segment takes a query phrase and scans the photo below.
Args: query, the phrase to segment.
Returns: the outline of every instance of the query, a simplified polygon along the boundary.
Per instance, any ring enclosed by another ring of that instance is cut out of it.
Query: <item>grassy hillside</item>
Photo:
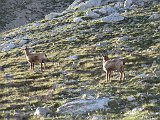
[[[143,8],[141,7],[135,10],[131,10],[122,14],[125,16],[125,20],[121,22],[107,24],[97,20],[92,20],[87,18],[83,21],[79,23],[72,22],[74,17],[83,16],[83,12],[72,12],[51,21],[42,20],[38,21],[41,25],[33,28],[32,23],[22,27],[1,33],[2,38],[6,36],[27,36],[31,42],[38,42],[38,44],[33,45],[29,44],[35,51],[40,52],[44,51],[48,57],[47,68],[43,73],[39,72],[39,65],[36,65],[36,69],[35,72],[30,72],[29,67],[23,52],[20,48],[16,48],[8,52],[0,52],[0,56],[1,62],[0,66],[4,66],[4,71],[0,71],[0,118],[8,117],[15,118],[17,113],[28,114],[27,118],[36,119],[33,115],[36,108],[40,106],[49,106],[53,108],[52,111],[56,111],[56,108],[73,98],[83,96],[83,94],[90,94],[94,96],[110,96],[121,101],[118,108],[114,108],[104,111],[97,111],[89,114],[92,115],[105,115],[107,119],[122,119],[126,120],[149,119],[153,118],[157,120],[159,119],[160,103],[160,45],[160,20],[148,20],[149,16],[154,12],[160,12],[160,4],[156,5],[150,5]],[[117,73],[113,73],[112,82],[108,83],[105,83],[105,74],[102,68],[102,62],[100,54],[107,51],[110,53],[109,57],[124,56],[127,60],[125,68],[126,76],[126,80],[121,83],[118,80],[119,75]],[[133,102],[127,101],[128,96],[132,96],[136,100]],[[13,77],[8,80],[4,78],[4,74],[9,74]],[[69,116],[57,116],[57,119],[72,118]],[[78,59],[72,60],[67,57],[71,56],[77,55]],[[132,110],[137,107],[143,108],[143,110],[134,112]],[[52,86],[59,83],[59,87],[52,91]],[[123,36],[127,37],[127,40],[120,40]],[[0,40],[1,45],[4,41]],[[26,30],[22,30],[22,28],[27,28]],[[81,117],[75,119],[82,119]]]

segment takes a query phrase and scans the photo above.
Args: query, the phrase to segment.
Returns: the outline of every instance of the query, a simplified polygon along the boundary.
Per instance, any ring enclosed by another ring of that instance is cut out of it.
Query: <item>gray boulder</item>
[[[160,18],[160,15],[156,12],[154,12],[149,18],[149,20],[155,20]]]
[[[46,117],[48,113],[49,114],[50,113],[50,109],[47,107],[38,107],[34,113],[35,116],[41,116]]]
[[[102,14],[106,14],[109,15],[113,13],[116,13],[118,11],[116,10],[112,7],[110,6],[104,6],[106,7],[102,7],[101,10],[100,8],[98,12]]]
[[[98,98],[100,99],[96,99],[90,100],[92,99],[87,100],[89,99],[86,100],[82,99],[78,99],[71,102],[69,102],[63,105],[58,108],[57,109],[57,113],[60,114],[69,114],[74,116],[79,115],[85,114],[90,112],[102,109],[105,109],[108,104],[109,98]]]
[[[75,17],[74,19],[73,17],[73,22],[79,23],[80,22],[84,20],[80,17]]]
[[[118,13],[114,13],[110,15],[105,17],[101,18],[101,21],[104,22],[109,23],[116,22],[124,20],[124,17],[122,16]]]
[[[100,17],[100,15],[92,11],[87,11],[85,15],[85,17],[96,18]]]

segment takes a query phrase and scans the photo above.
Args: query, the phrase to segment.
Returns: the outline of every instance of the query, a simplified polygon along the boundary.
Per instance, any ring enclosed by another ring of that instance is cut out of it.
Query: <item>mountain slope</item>
[[[50,21],[48,20],[43,20],[28,24],[24,26],[1,33],[1,37],[0,44],[13,40],[12,44],[16,45],[15,49],[5,50],[1,49],[0,55],[1,61],[0,86],[0,118],[14,118],[18,116],[18,118],[25,118],[34,119],[33,114],[37,107],[49,106],[52,112],[48,118],[58,117],[55,119],[85,119],[90,116],[95,116],[99,115],[103,116],[107,119],[122,119],[126,120],[131,119],[159,119],[160,101],[159,102],[160,92],[160,45],[159,43],[160,39],[159,29],[160,21],[157,19],[149,19],[154,12],[160,13],[160,4],[148,2],[141,6],[125,11],[123,10],[119,13],[124,17],[123,21],[107,23],[98,18],[94,18],[86,16],[87,11],[93,11],[104,6],[113,6],[116,2],[110,2],[100,6],[91,6],[93,7],[82,11],[71,11]],[[113,105],[111,104],[110,109],[94,111],[82,116],[75,117],[56,114],[57,108],[65,103],[81,97],[85,94],[93,96],[95,98],[108,97],[114,99],[117,104]],[[102,68],[101,54],[107,51],[110,57],[124,56],[127,59],[125,67],[126,79],[122,84],[118,80],[119,75],[113,72],[112,83],[105,83],[105,74]],[[47,69],[42,73],[39,72],[39,65],[36,65],[36,69],[35,72],[30,72],[23,51],[20,50],[21,44],[18,43],[23,40],[27,41],[25,45],[32,47],[34,51],[40,52],[44,51],[48,55]],[[83,19],[81,22],[73,22],[74,17],[79,17]]]
[[[67,8],[73,1],[74,0],[68,0],[64,2],[60,0],[38,0],[40,1],[34,0],[10,0],[4,1],[6,0],[1,0],[0,5],[1,9],[0,14],[0,31],[3,31],[11,29],[22,26],[23,25],[27,24],[34,21],[39,20],[44,18],[46,14],[48,14],[51,12],[61,12]]]

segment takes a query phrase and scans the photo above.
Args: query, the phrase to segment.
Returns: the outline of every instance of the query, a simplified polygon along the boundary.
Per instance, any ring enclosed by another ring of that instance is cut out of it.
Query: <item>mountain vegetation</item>
[[[115,0],[75,0],[75,2],[60,14],[53,13],[41,20],[30,23],[23,26],[0,33],[0,57],[1,61],[0,68],[0,119],[32,119],[30,120],[45,119],[50,120],[54,119],[59,120],[118,120],[156,120],[160,119],[160,44],[160,4],[158,0],[139,0],[135,1],[129,0],[123,0],[119,1]],[[102,67],[102,54],[108,53],[110,58],[121,57],[125,58],[125,80],[120,82],[118,73],[113,71],[111,78],[111,82],[106,82],[105,77],[105,73]],[[47,57],[46,69],[41,73],[40,65],[37,64],[34,71],[30,71],[24,52],[20,47],[28,46],[32,52],[42,52],[46,53]]]

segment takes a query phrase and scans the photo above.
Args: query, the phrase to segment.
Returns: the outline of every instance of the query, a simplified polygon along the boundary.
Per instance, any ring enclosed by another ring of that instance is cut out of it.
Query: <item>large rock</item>
[[[57,113],[62,114],[69,114],[74,116],[79,115],[85,114],[90,112],[102,109],[105,109],[108,104],[109,98],[98,98],[100,99],[89,100],[91,99],[87,100],[81,99],[75,100],[71,102],[67,103],[63,105],[58,108],[57,109]]]
[[[122,16],[118,13],[114,13],[110,15],[102,18],[101,21],[104,22],[108,23],[121,21],[124,20],[124,17]]]
[[[50,109],[47,107],[38,107],[34,113],[35,116],[41,116],[46,117],[48,113],[49,114],[50,113]]]

